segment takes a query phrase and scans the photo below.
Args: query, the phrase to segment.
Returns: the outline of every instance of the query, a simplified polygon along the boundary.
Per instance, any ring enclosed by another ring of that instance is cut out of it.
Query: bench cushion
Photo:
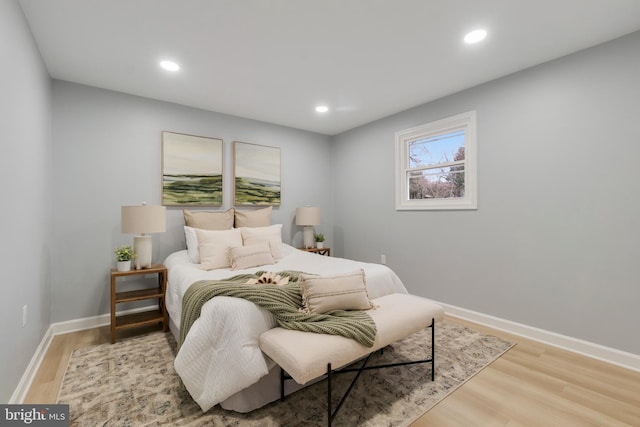
[[[290,330],[278,327],[264,332],[260,337],[259,342],[261,350],[285,370],[297,383],[302,384],[325,374],[327,370],[327,364],[331,363],[333,369],[338,369],[370,353],[408,336],[430,325],[432,318],[439,322],[444,316],[444,311],[441,306],[430,300],[418,296],[406,294],[391,294],[371,300],[377,308],[366,311],[375,322],[377,330],[376,339],[373,347],[369,348],[351,339],[340,336]]]

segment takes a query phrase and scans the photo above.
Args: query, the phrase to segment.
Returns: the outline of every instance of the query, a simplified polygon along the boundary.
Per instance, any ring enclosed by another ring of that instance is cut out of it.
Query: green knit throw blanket
[[[180,336],[178,348],[181,346],[195,320],[199,318],[203,304],[215,296],[226,296],[246,299],[271,312],[276,318],[279,326],[288,329],[326,334],[339,335],[353,339],[368,347],[372,347],[374,343],[376,334],[376,327],[371,317],[365,311],[354,311],[336,310],[321,314],[306,314],[299,311],[302,306],[301,289],[297,282],[300,272],[292,271],[285,271],[276,273],[283,277],[289,277],[289,284],[281,286],[270,284],[263,284],[251,285],[245,283],[250,279],[260,277],[264,272],[260,271],[253,274],[242,274],[223,280],[205,280],[196,282],[189,287],[183,298],[182,307]]]

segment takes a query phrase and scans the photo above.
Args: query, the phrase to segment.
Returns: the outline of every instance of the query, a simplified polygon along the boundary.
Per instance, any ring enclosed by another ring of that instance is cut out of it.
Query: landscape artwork
[[[281,201],[281,167],[280,148],[235,141],[234,146],[234,205],[273,206],[279,206]]]
[[[222,206],[223,179],[223,141],[220,139],[162,131],[162,205],[169,206]]]

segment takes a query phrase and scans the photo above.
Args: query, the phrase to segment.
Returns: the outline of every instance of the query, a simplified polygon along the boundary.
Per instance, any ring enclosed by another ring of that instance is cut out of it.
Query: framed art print
[[[281,165],[280,148],[234,141],[234,205],[271,206],[279,206],[281,202]]]
[[[169,206],[221,206],[223,189],[223,143],[221,139],[162,131],[162,205]]]

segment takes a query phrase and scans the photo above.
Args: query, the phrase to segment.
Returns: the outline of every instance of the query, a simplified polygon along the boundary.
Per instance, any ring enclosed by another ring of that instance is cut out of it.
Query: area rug
[[[173,367],[176,345],[171,334],[158,332],[122,341],[84,348],[73,352],[59,392],[58,403],[70,404],[71,426],[226,426],[258,427],[273,426],[326,426],[326,382],[321,381],[289,396],[283,403],[278,401],[247,414],[224,410],[217,406],[204,414],[183,388]],[[407,426],[514,345],[500,338],[483,334],[444,320],[436,326],[436,380],[431,382],[431,364],[412,365],[364,372],[335,419],[333,426]],[[373,355],[370,360],[371,365],[424,358],[425,352],[430,351],[431,342],[430,330],[424,330]],[[335,377],[332,386],[335,395],[340,395],[348,386],[355,373],[345,373]]]

